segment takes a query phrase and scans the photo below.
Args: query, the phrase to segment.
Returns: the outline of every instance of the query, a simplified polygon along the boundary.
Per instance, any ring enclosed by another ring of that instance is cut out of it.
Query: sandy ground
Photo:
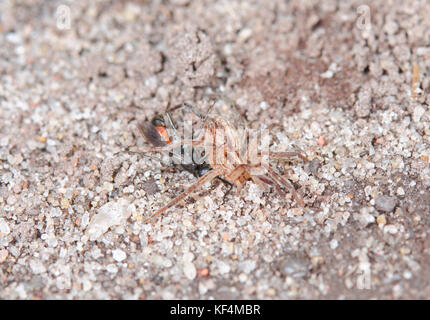
[[[382,299],[430,299],[430,76],[430,5],[428,1],[371,1],[369,7],[361,1],[187,1],[66,1],[0,1],[0,299],[250,299]],[[275,140],[270,150],[285,151],[297,145],[312,162],[312,167],[299,162],[271,164],[280,173],[290,172],[290,179],[305,198],[306,207],[302,211],[289,195],[284,200],[273,190],[264,193],[250,181],[238,196],[234,191],[223,200],[225,185],[213,183],[158,219],[146,224],[143,220],[197,179],[188,172],[163,167],[162,162],[128,151],[147,146],[136,129],[136,124],[171,105],[187,101],[203,108],[206,95],[219,92],[233,100],[252,127],[269,126]]]

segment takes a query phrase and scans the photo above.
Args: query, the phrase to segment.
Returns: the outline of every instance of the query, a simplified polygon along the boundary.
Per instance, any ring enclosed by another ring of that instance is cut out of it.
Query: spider
[[[219,115],[207,115],[203,123],[203,127],[198,136],[189,140],[184,140],[170,143],[163,146],[151,148],[140,152],[164,152],[173,150],[175,148],[186,146],[191,146],[195,148],[203,148],[205,156],[205,163],[209,165],[212,170],[208,170],[205,174],[199,177],[197,181],[190,186],[182,193],[168,203],[168,204],[151,215],[146,222],[168,210],[176,205],[189,195],[208,182],[219,176],[223,176],[225,180],[237,187],[237,194],[239,194],[247,180],[251,180],[265,190],[269,186],[273,186],[281,196],[286,197],[285,189],[291,192],[297,203],[304,208],[304,201],[290,181],[279,174],[269,165],[267,161],[263,161],[264,155],[270,158],[280,160],[286,160],[295,157],[299,157],[307,162],[307,158],[299,152],[267,152],[264,154],[258,150],[258,143],[250,143],[250,137],[246,130]]]

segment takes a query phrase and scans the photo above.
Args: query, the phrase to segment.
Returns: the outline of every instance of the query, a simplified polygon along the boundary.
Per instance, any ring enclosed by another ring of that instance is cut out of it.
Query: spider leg
[[[271,152],[269,153],[269,157],[274,159],[281,160],[287,160],[297,156],[306,162],[308,162],[308,160],[306,156],[299,152],[294,152]]]
[[[170,208],[174,206],[198,188],[202,186],[207,182],[211,180],[220,174],[221,169],[213,169],[201,177],[193,184],[189,187],[181,194],[171,201],[164,207],[153,214],[147,219],[143,222],[147,222],[156,216],[164,212]]]
[[[281,186],[283,186],[289,189],[292,193],[297,203],[302,207],[304,207],[304,202],[302,198],[298,195],[296,190],[292,184],[292,183],[285,179],[273,170],[270,166],[266,165],[264,165],[270,177],[275,181]]]
[[[267,177],[263,176],[251,176],[252,180],[258,185],[259,185],[261,189],[265,190],[267,187],[266,185],[274,186],[278,193],[283,197],[287,196],[286,195],[286,194],[278,184],[278,183],[268,179]]]
[[[233,184],[226,180],[220,176],[216,176],[218,177],[214,177],[217,179],[225,185],[228,189],[224,194],[223,199],[223,204],[225,203],[225,199],[227,196],[231,191],[233,187]],[[218,183],[217,187],[219,185]]]
[[[226,198],[230,193],[233,187],[233,184],[223,178],[222,178],[219,176],[216,177],[226,185],[228,186],[228,190],[225,193],[223,197],[223,203],[224,203]]]
[[[266,190],[267,188],[267,186],[264,180],[260,178],[262,177],[261,176],[255,175],[251,175],[251,178],[253,182],[259,186],[262,190]]]

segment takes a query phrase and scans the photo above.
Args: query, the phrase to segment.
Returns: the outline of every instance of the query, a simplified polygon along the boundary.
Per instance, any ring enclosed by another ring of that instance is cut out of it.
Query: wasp
[[[153,117],[150,122],[139,123],[138,127],[141,133],[149,143],[151,143],[155,147],[161,147],[171,143],[171,139],[169,135],[166,127],[165,122],[162,116],[157,114]]]
[[[138,128],[142,135],[146,140],[149,143],[155,147],[163,147],[168,145],[172,143],[172,139],[168,131],[164,117],[160,114],[156,114],[151,121],[139,123]],[[179,163],[179,165],[182,169],[192,173],[195,177],[199,177],[203,175],[208,172],[211,168],[209,164],[205,163],[195,162],[195,156],[193,149],[190,157],[193,161],[190,163]],[[171,117],[170,112],[166,112],[165,115],[176,137],[176,134],[177,129]],[[181,153],[185,152],[182,147]]]
[[[169,134],[165,119],[162,115],[156,114],[151,121],[143,122],[138,125],[139,130],[148,143],[152,144],[155,147],[163,147],[172,143],[172,139]],[[190,157],[192,163],[186,163],[182,162],[176,163],[180,168],[192,174],[198,178],[206,174],[208,171],[212,170],[211,166],[207,163],[201,161],[197,162],[195,159],[196,155],[196,151],[192,148]],[[175,137],[177,137],[177,128],[170,114],[170,111],[175,110],[177,107],[165,112],[165,116],[173,132]],[[229,188],[224,195],[224,200],[234,186],[231,183],[219,176],[216,177]],[[181,155],[185,152],[184,148],[181,148]],[[190,107],[186,103],[185,106]],[[201,155],[199,157],[201,160]]]

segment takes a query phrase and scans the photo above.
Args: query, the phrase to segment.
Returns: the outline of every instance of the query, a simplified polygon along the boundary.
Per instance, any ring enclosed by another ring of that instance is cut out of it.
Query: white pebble
[[[330,248],[333,250],[337,248],[338,246],[338,241],[335,239],[334,239],[330,241]]]
[[[226,44],[223,48],[223,52],[225,56],[230,56],[233,52],[231,44]]]
[[[47,245],[50,247],[56,247],[58,244],[57,238],[54,235],[50,235],[47,240]]]
[[[405,194],[405,192],[403,188],[401,187],[400,186],[397,190],[397,194],[400,196],[406,195]]]
[[[81,222],[81,226],[82,228],[86,228],[89,222],[89,213],[88,211],[86,212],[82,215]]]
[[[104,182],[103,187],[104,190],[108,192],[111,192],[113,189],[113,184],[109,182]]]
[[[185,275],[189,280],[193,280],[196,276],[197,272],[195,267],[193,263],[189,261],[185,261],[183,265],[183,271]]]
[[[126,260],[126,253],[123,251],[119,249],[116,249],[112,251],[112,253],[113,259],[117,261],[118,262],[120,262],[124,260],[125,258]]]
[[[261,197],[263,193],[263,189],[262,191],[259,186],[253,183],[251,183],[248,193],[245,199],[245,200],[250,201],[251,201],[256,204],[258,204],[262,203]]]
[[[57,207],[54,207],[50,209],[50,216],[53,217],[59,217],[63,214],[62,213],[61,209]]]
[[[175,298],[174,293],[170,292],[172,291],[164,290],[162,293],[162,298],[165,300],[173,300]]]
[[[394,225],[386,225],[384,228],[384,233],[396,234],[398,232],[398,228]]]
[[[11,33],[7,33],[6,37],[6,41],[7,41],[14,44],[20,43],[22,40],[21,35],[17,33],[9,32]]]
[[[172,262],[168,259],[164,257],[157,254],[152,254],[150,258],[150,261],[155,264],[162,267],[166,267],[167,268],[172,266]]]
[[[123,199],[119,199],[118,201],[112,201],[107,203],[100,208],[99,209],[97,214],[93,216],[87,229],[87,233],[91,241],[99,239],[110,228],[116,225],[120,225],[124,224],[134,211],[136,210],[134,204],[129,204],[127,200]]]
[[[242,273],[239,275],[239,281],[241,282],[245,282],[247,279],[248,278],[246,274]]]
[[[421,118],[424,114],[426,110],[420,105],[419,105],[415,107],[413,113],[413,118],[414,122],[419,122]]]
[[[218,263],[218,267],[220,274],[225,274],[230,272],[230,266],[226,263],[222,261],[219,261]]]
[[[116,274],[118,271],[118,269],[116,265],[114,264],[110,264],[106,266],[106,270],[110,273]]]
[[[245,273],[249,274],[250,273],[255,269],[256,265],[256,261],[254,260],[247,260],[239,264],[239,268]]]
[[[332,70],[328,70],[320,75],[322,76],[320,77],[325,78],[332,78],[334,74]]]
[[[102,257],[104,256],[100,249],[98,247],[94,247],[96,248],[92,249],[91,254],[94,259],[99,259],[97,258]]]
[[[84,280],[83,283],[83,290],[86,291],[90,291],[92,288],[92,283],[88,280]]]
[[[403,274],[404,278],[408,280],[412,278],[412,273],[410,271],[406,270]]]
[[[242,43],[248,40],[252,35],[252,30],[248,28],[245,28],[240,31],[238,35],[238,41]]]
[[[10,233],[10,229],[8,224],[4,219],[0,219],[0,234],[4,235],[8,235]]]
[[[40,260],[31,260],[29,264],[31,269],[34,274],[38,274],[46,272],[46,268]]]
[[[361,227],[365,227],[370,224],[375,222],[375,220],[374,216],[370,214],[370,208],[369,208],[366,207],[361,209],[359,214],[354,214],[355,219],[363,226]]]
[[[183,256],[183,261],[186,262],[192,262],[194,259],[194,254],[188,251],[189,252],[185,252]]]

